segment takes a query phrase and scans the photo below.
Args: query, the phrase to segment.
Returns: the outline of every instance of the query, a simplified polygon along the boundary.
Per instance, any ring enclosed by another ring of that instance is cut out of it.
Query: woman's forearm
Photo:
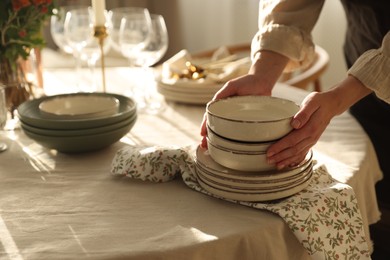
[[[350,108],[354,104],[358,101],[372,92],[369,88],[368,88],[361,82],[358,79],[351,75],[348,76],[348,77],[329,90],[329,94],[333,95],[335,101],[334,106],[335,115],[341,114]]]
[[[261,79],[259,82],[261,82],[271,91],[273,87],[279,78],[289,60],[287,57],[272,51],[263,50],[263,51],[258,52],[248,74],[252,74]]]

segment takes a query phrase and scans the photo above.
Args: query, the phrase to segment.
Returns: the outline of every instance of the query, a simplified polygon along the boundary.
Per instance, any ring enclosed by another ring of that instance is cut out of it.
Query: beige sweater
[[[325,0],[261,0],[259,8],[259,29],[252,42],[252,57],[256,57],[256,54],[261,50],[270,50],[281,54],[287,56],[290,60],[284,71],[290,71],[308,65],[314,57],[314,46],[311,35],[311,32],[318,18]],[[374,91],[378,97],[390,104],[390,32],[388,32],[384,38],[381,48],[367,51],[360,57],[350,69],[347,73],[356,77],[367,87]]]

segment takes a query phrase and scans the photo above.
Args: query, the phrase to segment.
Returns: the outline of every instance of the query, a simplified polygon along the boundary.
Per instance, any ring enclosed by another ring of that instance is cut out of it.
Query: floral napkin
[[[281,216],[313,259],[370,259],[370,254],[363,227],[362,219],[355,195],[351,187],[345,184],[338,182],[331,177],[324,166],[315,165],[312,181],[306,189],[288,198],[266,202],[257,202],[229,201],[258,209],[268,210]],[[131,178],[154,182],[167,182],[180,175],[187,186],[197,191],[221,199],[225,199],[214,195],[202,189],[197,180],[194,157],[195,147],[142,147],[128,146],[118,151],[112,162],[111,173],[115,175],[125,175]]]

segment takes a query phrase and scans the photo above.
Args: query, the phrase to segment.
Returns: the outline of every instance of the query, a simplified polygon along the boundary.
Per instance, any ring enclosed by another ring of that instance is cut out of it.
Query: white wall
[[[223,45],[235,44],[239,43],[250,42],[257,29],[258,0],[156,0],[149,0],[149,5],[153,12],[162,13],[166,19],[170,35],[170,48],[165,58],[172,56],[175,53],[184,48],[188,49],[191,52],[195,52],[205,50]],[[314,42],[327,50],[330,56],[330,66],[323,77],[322,81],[324,88],[332,85],[345,76],[346,70],[342,50],[343,43],[346,24],[344,11],[341,5],[340,1],[328,0],[325,4],[319,20],[314,29],[313,36]]]
[[[346,27],[346,20],[344,11],[340,1],[329,0],[325,2],[324,7],[317,23],[313,31],[313,38],[316,44],[320,45],[329,53],[330,59],[330,64],[322,79],[323,88],[330,87],[345,77],[347,71],[343,51],[343,45],[345,37]]]

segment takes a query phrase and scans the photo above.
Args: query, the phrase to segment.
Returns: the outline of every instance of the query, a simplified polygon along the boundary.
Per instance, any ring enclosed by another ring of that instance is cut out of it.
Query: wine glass
[[[97,78],[95,75],[95,70],[97,61],[101,58],[101,51],[100,47],[99,38],[93,37],[82,49],[80,56],[81,60],[86,62],[88,66],[90,72],[91,80],[91,85],[83,90],[92,92],[98,90]],[[111,47],[111,42],[109,33],[104,40],[103,49],[103,53],[106,54]],[[88,11],[90,19],[91,27],[94,28],[95,20],[94,11],[90,8],[88,8]],[[109,14],[108,12],[105,12],[106,21],[105,25],[108,30],[110,30],[111,24]]]
[[[67,54],[73,54],[73,49],[68,43],[65,38],[64,27],[65,20],[66,16],[66,13],[70,10],[81,8],[83,7],[81,6],[75,6],[71,5],[73,6],[61,6],[52,11],[56,14],[50,17],[50,30],[54,43],[58,46],[60,50]]]
[[[151,20],[149,12],[145,8],[143,13],[128,13],[123,16],[121,22],[119,33],[119,43],[122,55],[129,60],[131,65],[133,65],[139,53],[148,43],[151,27]]]
[[[151,20],[149,12],[147,8],[131,7],[124,7],[120,8],[113,8],[110,12],[112,27],[109,33],[111,36],[112,48],[127,58],[130,67],[129,78],[133,79],[137,79],[135,72],[135,61],[141,49],[144,48],[148,40],[151,24]],[[132,96],[137,103],[138,107],[144,103],[136,90],[136,82],[132,81],[126,94]]]
[[[145,104],[144,104],[146,112],[152,114],[158,113],[164,107],[164,103],[161,99],[157,92],[154,71],[150,67],[159,61],[165,54],[168,48],[169,39],[168,38],[168,33],[165,21],[163,16],[158,14],[151,14],[151,30],[147,44],[144,48],[141,49],[135,62],[136,65],[143,67],[147,80],[143,84],[145,85],[143,91],[144,100]]]
[[[8,112],[6,103],[5,86],[4,86],[0,84],[0,130],[2,130],[4,128],[7,121]],[[7,145],[3,142],[0,141],[0,152],[4,151],[7,149]]]
[[[72,49],[76,64],[76,70],[77,78],[81,79],[82,75],[80,70],[81,68],[81,54],[82,48],[86,46],[93,38],[92,25],[90,21],[89,12],[88,8],[79,8],[73,9],[67,11],[65,16],[64,27],[64,32],[65,40],[69,47]],[[82,89],[83,87],[78,79],[77,84],[78,89]]]
[[[82,60],[87,61],[90,72],[92,79],[92,84],[80,86],[81,91],[91,92],[96,91],[97,87],[96,81],[94,76],[94,72],[96,61],[101,57],[100,46],[98,40],[94,35],[94,15],[91,8],[80,8],[78,9],[74,9],[67,12],[64,25],[65,38],[76,54],[79,59]],[[110,47],[108,43],[110,42],[105,40],[104,48],[104,52],[107,52]]]
[[[122,21],[122,19],[126,17],[127,16],[131,17],[133,16],[137,16],[145,20],[147,24],[150,24],[150,14],[147,8],[135,7],[121,7],[117,8],[114,8],[109,11],[109,15],[111,19],[111,28],[109,32],[109,33],[111,37],[112,45],[113,49],[122,54],[122,50],[120,42],[120,33]]]

